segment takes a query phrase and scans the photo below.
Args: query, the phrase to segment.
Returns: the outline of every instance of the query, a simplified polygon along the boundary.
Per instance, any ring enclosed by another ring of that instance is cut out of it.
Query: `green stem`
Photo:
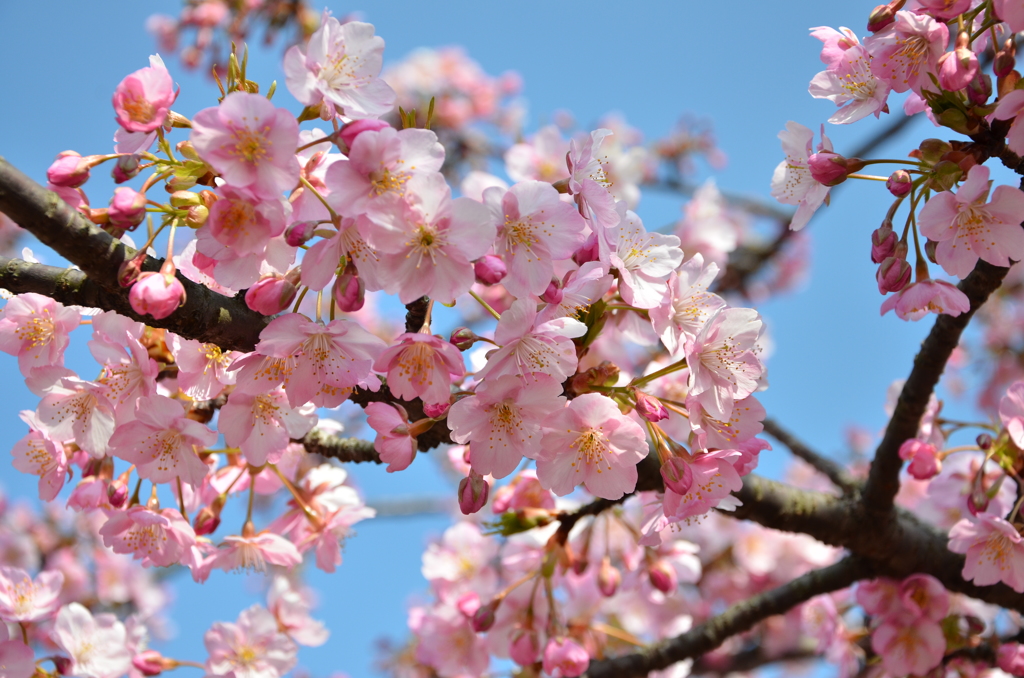
[[[489,314],[497,320],[500,320],[501,317],[499,313],[494,309],[475,292],[471,289],[469,293],[472,297],[482,305]]]
[[[645,376],[636,378],[630,382],[629,386],[640,387],[656,379],[678,371],[687,367],[687,361],[685,357],[676,362]]]

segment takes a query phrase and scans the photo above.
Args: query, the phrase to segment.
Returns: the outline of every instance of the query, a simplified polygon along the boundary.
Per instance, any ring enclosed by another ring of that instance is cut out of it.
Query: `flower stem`
[[[500,320],[501,317],[499,313],[494,309],[475,292],[470,289],[469,294],[483,306],[487,310],[489,314],[497,320]]]

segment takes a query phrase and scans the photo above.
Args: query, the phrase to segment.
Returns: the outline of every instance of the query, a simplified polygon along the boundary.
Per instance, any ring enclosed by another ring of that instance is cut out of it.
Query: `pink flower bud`
[[[132,154],[118,156],[111,173],[115,183],[120,184],[130,180],[139,174],[140,170],[139,156]]]
[[[163,672],[164,668],[164,659],[157,650],[147,650],[133,656],[132,664],[143,676],[156,676]]]
[[[692,486],[693,480],[693,473],[691,467],[682,459],[678,457],[670,457],[661,467],[660,472],[666,486],[674,492],[682,496],[688,494]]]
[[[464,515],[470,515],[477,512],[485,506],[489,495],[489,485],[485,479],[479,474],[471,470],[469,477],[461,479],[458,489],[459,503],[460,509]]]
[[[338,135],[340,141],[347,149],[351,149],[354,142],[358,135],[367,131],[378,131],[390,126],[387,122],[377,119],[360,119],[349,123],[343,126]]]
[[[129,287],[137,281],[140,275],[143,258],[138,256],[120,263],[118,274],[118,282],[123,287]]]
[[[895,21],[895,13],[904,6],[906,0],[895,0],[885,5],[880,5],[874,8],[869,16],[867,27],[868,31],[874,33],[881,30]]]
[[[362,281],[358,276],[354,267],[349,266],[342,274],[338,276],[332,289],[332,294],[340,312],[351,313],[359,310],[363,307],[365,300],[365,287]]]
[[[634,388],[636,403],[636,410],[638,414],[648,421],[653,422],[657,422],[668,418],[669,412],[665,406],[655,397]]]
[[[451,406],[450,402],[443,402],[439,403],[424,403],[423,410],[425,416],[436,419],[442,417],[447,413]]]
[[[531,629],[520,629],[513,632],[511,642],[509,648],[509,657],[520,666],[528,666],[536,662],[540,653],[540,642],[537,633]]]
[[[669,594],[675,590],[677,585],[677,576],[675,571],[667,561],[659,558],[649,566],[649,578],[652,585],[656,589],[664,593]]]
[[[185,223],[189,228],[197,229],[205,224],[209,216],[209,208],[204,205],[197,205],[189,208],[186,214]]]
[[[68,675],[73,667],[72,659],[58,655],[48,657],[53,663],[58,674],[63,675]]]
[[[460,596],[456,602],[456,607],[465,617],[470,618],[480,609],[481,603],[479,595],[475,592],[469,591]]]
[[[297,292],[296,286],[284,277],[279,275],[270,275],[262,278],[246,291],[245,298],[246,304],[251,309],[264,315],[274,315],[283,311],[291,304],[295,297]]]
[[[992,67],[995,75],[1000,78],[1006,77],[1014,70],[1016,63],[1016,47],[1014,39],[1011,37],[1005,41],[1003,48],[998,51],[994,59]]]
[[[993,439],[991,435],[987,433],[980,433],[976,438],[976,442],[979,448],[984,451],[990,449],[993,442]]]
[[[900,447],[898,453],[901,459],[910,461],[908,468],[910,475],[919,480],[928,480],[938,475],[941,470],[941,461],[938,457],[936,448],[927,442],[916,439],[908,439]]]
[[[599,244],[596,235],[592,233],[581,247],[573,254],[572,259],[579,267],[585,263],[599,260],[600,256],[599,251]]]
[[[835,186],[845,181],[848,173],[846,163],[846,158],[833,152],[827,151],[821,151],[810,156],[807,161],[811,176],[815,181],[826,186]]]
[[[560,304],[563,298],[563,292],[561,287],[558,282],[553,280],[541,296],[541,300],[550,304]]]
[[[296,247],[303,245],[311,239],[314,235],[317,225],[317,221],[301,221],[290,224],[285,231],[285,240],[289,246]]]
[[[113,508],[121,508],[124,504],[128,497],[128,489],[125,483],[119,480],[115,480],[110,483],[107,488],[107,493],[108,501]]]
[[[146,196],[128,187],[118,187],[114,192],[108,212],[111,225],[115,227],[127,230],[132,230],[144,220],[146,213]]]
[[[1007,643],[1000,646],[996,654],[996,663],[999,668],[1007,673],[1016,676],[1024,676],[1024,646],[1017,643]]]
[[[886,186],[892,195],[898,198],[907,195],[910,191],[912,187],[912,179],[910,174],[905,170],[900,169],[892,173],[886,182]]]
[[[597,581],[598,587],[603,596],[610,597],[615,594],[622,578],[619,570],[612,565],[609,556],[604,556],[600,565],[597,576]]]
[[[197,536],[201,536],[211,534],[217,530],[221,521],[220,517],[212,508],[207,506],[202,508],[195,516],[193,524],[194,531]]]
[[[501,602],[501,598],[496,598],[478,609],[472,618],[472,626],[475,632],[480,633],[485,632],[491,629],[495,622],[495,613]]]
[[[882,263],[885,259],[893,256],[895,251],[897,240],[896,236],[888,221],[872,233],[872,241],[871,256],[872,262],[878,264]]]
[[[147,314],[157,319],[167,318],[185,302],[186,294],[183,286],[172,273],[165,273],[143,272],[132,286],[129,293],[129,302],[135,312],[141,315]]]
[[[459,327],[452,331],[449,342],[461,351],[465,351],[472,347],[479,338],[473,331],[466,327]]]
[[[566,638],[551,638],[545,649],[543,659],[543,671],[552,676],[558,675],[564,678],[573,678],[585,672],[589,665],[589,656],[586,650],[574,640]]]
[[[75,151],[64,151],[58,155],[56,159],[47,170],[47,177],[49,182],[54,185],[69,188],[78,188],[88,181],[90,177],[90,163]]]
[[[969,35],[965,32],[961,32],[958,36],[953,50],[942,55],[938,62],[938,73],[940,85],[947,91],[959,91],[968,85],[978,72],[979,64],[977,56],[969,47]]]
[[[494,285],[501,281],[507,274],[507,268],[505,262],[495,255],[485,255],[474,264],[474,270],[477,282],[486,285]]]
[[[971,103],[976,106],[982,106],[986,105],[993,92],[991,77],[980,72],[967,84],[966,92]]]
[[[892,292],[896,292],[905,288],[909,282],[912,270],[908,263],[903,259],[892,257],[887,257],[880,266],[876,274],[876,279],[879,291],[882,295]]]

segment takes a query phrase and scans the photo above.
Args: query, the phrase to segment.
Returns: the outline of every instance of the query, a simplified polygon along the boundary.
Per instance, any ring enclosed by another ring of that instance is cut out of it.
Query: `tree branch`
[[[127,307],[128,290],[118,284],[118,272],[122,264],[134,256],[135,251],[96,226],[52,192],[39,185],[0,157],[0,210],[55,251],[79,267],[92,283],[108,294],[101,299],[108,303],[102,307],[123,313]],[[184,287],[187,297],[183,306],[162,321],[132,313],[124,313],[151,326],[165,328],[188,338],[215,344],[225,349],[252,351],[259,339],[259,335],[270,319],[249,309],[240,297],[229,298],[191,281],[179,274],[178,278]],[[60,280],[54,271],[39,271],[43,279],[52,279],[55,290],[80,289],[78,293],[100,299],[97,292],[88,287],[77,277]],[[157,271],[163,261],[147,257],[142,270]],[[6,275],[9,282],[26,272],[16,267]]]
[[[784,613],[793,607],[818,595],[842,589],[865,577],[871,576],[870,566],[855,558],[846,558],[830,566],[812,571],[773,590],[758,595],[731,607],[723,613],[674,638],[654,645],[639,652],[603,660],[591,662],[586,674],[587,678],[625,678],[645,676],[652,671],[660,670],[685,659],[699,656],[719,646],[728,638],[752,628],[755,624],[771,616]]]
[[[780,426],[775,420],[768,418],[763,421],[764,431],[784,445],[796,456],[803,460],[828,478],[845,493],[852,493],[859,490],[859,484],[857,480],[850,476],[842,465],[812,450],[788,431]]]
[[[372,442],[354,438],[342,438],[314,428],[300,441],[308,452],[345,462],[383,464]]]
[[[869,514],[877,518],[889,514],[899,487],[899,472],[903,464],[897,452],[903,442],[916,436],[920,420],[937,383],[952,352],[957,346],[962,332],[976,311],[1000,285],[1008,270],[980,260],[975,268],[958,286],[970,300],[970,311],[955,317],[944,314],[939,315],[915,359],[913,367],[904,385],[883,438],[877,449],[863,493],[863,503]]]

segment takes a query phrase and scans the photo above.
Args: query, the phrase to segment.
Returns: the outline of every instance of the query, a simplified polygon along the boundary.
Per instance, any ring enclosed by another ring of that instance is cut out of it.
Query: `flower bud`
[[[69,188],[78,188],[89,180],[91,165],[88,160],[75,151],[64,151],[58,155],[47,171],[47,180],[54,185]]]
[[[540,642],[537,633],[531,629],[520,629],[513,632],[509,649],[509,657],[520,666],[529,666],[536,662],[540,654]]]
[[[474,270],[477,282],[486,285],[494,285],[501,281],[507,274],[507,268],[505,263],[501,258],[494,255],[485,255],[474,264]]]
[[[961,32],[958,36],[953,50],[942,55],[938,61],[938,77],[941,87],[946,90],[954,92],[965,88],[979,71],[979,64],[977,56],[969,47],[969,35],[965,32]]]
[[[976,441],[978,446],[982,451],[986,451],[992,447],[993,439],[991,435],[987,433],[982,433],[977,436]]]
[[[813,180],[826,186],[835,186],[845,181],[848,173],[847,164],[847,159],[836,153],[829,151],[821,151],[810,156],[807,161],[811,176]]]
[[[54,655],[47,658],[53,662],[53,663],[57,673],[61,675],[69,675],[73,667],[72,659],[58,655]]]
[[[1015,40],[1011,37],[1005,41],[1003,48],[998,51],[995,56],[992,67],[995,75],[1000,78],[1006,77],[1014,70],[1016,63],[1016,58],[1015,54],[1016,50]]]
[[[179,209],[194,206],[201,204],[201,199],[198,193],[185,190],[180,190],[172,193],[169,201],[172,207]]]
[[[474,631],[478,633],[486,632],[492,628],[495,622],[495,613],[501,602],[501,598],[495,598],[487,604],[479,608],[473,616],[471,624]]]
[[[655,422],[668,418],[669,413],[666,407],[655,397],[639,390],[640,389],[634,389],[636,401],[636,410],[638,414],[648,421]]]
[[[905,5],[905,0],[891,0],[893,1],[885,5],[880,5],[874,8],[869,16],[867,27],[868,31],[874,33],[881,30],[895,21],[895,14]]]
[[[597,581],[598,587],[603,596],[610,597],[615,594],[622,578],[619,570],[612,565],[609,557],[605,555],[602,560],[597,575]]]
[[[304,244],[313,238],[317,225],[317,221],[298,221],[289,225],[285,231],[285,240],[288,245],[294,247],[298,247]]]
[[[937,242],[930,240],[926,240],[924,248],[924,251],[927,258],[931,263],[938,265],[937,258],[936,259],[937,251]]]
[[[146,213],[146,195],[128,187],[118,187],[114,192],[108,212],[110,224],[115,227],[126,230],[132,230],[144,220]]]
[[[165,667],[165,660],[159,652],[154,650],[146,650],[133,656],[132,663],[133,667],[145,676],[155,676],[161,674]]]
[[[186,140],[178,143],[175,148],[176,148],[177,152],[188,160],[198,162],[202,161],[195,149],[191,141]]]
[[[252,310],[265,315],[274,315],[283,311],[290,306],[296,295],[297,287],[283,276],[276,274],[263,277],[249,288],[245,295],[246,305]]]
[[[489,493],[489,483],[480,475],[471,469],[469,477],[461,479],[458,489],[459,505],[463,515],[470,515],[477,512],[485,506]]]
[[[354,266],[349,265],[342,274],[338,276],[332,288],[332,294],[339,310],[346,313],[356,312],[363,307],[365,300],[365,287]]]
[[[919,480],[928,480],[938,475],[941,470],[941,461],[938,457],[936,447],[924,441],[916,439],[907,439],[900,447],[898,453],[901,459],[910,461],[908,468],[908,474]]]
[[[599,249],[599,244],[596,235],[592,233],[581,247],[573,254],[572,259],[579,267],[585,263],[599,260],[600,256]]]
[[[119,479],[111,482],[107,488],[107,495],[108,501],[113,508],[121,508],[124,504],[128,497],[128,489],[126,483]]]
[[[140,168],[139,156],[132,154],[126,154],[118,157],[114,166],[111,172],[112,177],[117,185],[130,180],[139,174]]]
[[[136,257],[125,261],[120,264],[118,272],[118,282],[123,287],[129,287],[137,281],[141,272],[141,268],[144,257]]]
[[[184,303],[186,298],[184,287],[174,274],[161,271],[157,273],[151,272],[142,272],[129,291],[129,302],[135,312],[141,315],[148,314],[159,320],[168,317]]]
[[[558,675],[564,678],[573,678],[582,674],[586,671],[589,665],[589,656],[586,650],[574,640],[566,638],[551,638],[545,649],[543,659],[543,671],[551,676]]]
[[[346,153],[351,149],[354,142],[358,135],[366,131],[378,131],[390,126],[387,122],[377,119],[359,119],[351,122],[343,126],[338,134],[338,139],[345,148],[343,149]]]
[[[209,216],[209,208],[204,205],[196,205],[188,209],[184,221],[186,226],[195,229],[202,227],[206,222]]]
[[[563,298],[563,292],[561,287],[557,281],[553,280],[541,296],[541,300],[549,304],[560,304]]]
[[[675,571],[666,560],[659,558],[649,566],[649,578],[652,585],[656,589],[666,594],[670,594],[676,589],[677,583],[677,576]]]
[[[893,256],[896,247],[897,239],[890,222],[886,221],[881,227],[872,232],[872,236],[871,259],[873,263],[880,264],[887,258]]]
[[[888,257],[882,263],[877,270],[876,277],[879,292],[884,295],[890,292],[897,292],[903,289],[909,283],[912,270],[909,264],[903,259],[895,257]]]
[[[660,470],[661,475],[666,487],[681,496],[688,494],[692,486],[693,480],[693,473],[691,467],[682,458],[673,456],[663,463]]]
[[[909,193],[912,187],[912,176],[905,170],[901,169],[892,173],[886,182],[886,186],[892,195],[898,198],[903,197]]]
[[[436,419],[444,416],[450,408],[450,403],[446,401],[439,403],[424,403],[423,410],[425,416]]]
[[[448,341],[461,351],[465,351],[472,347],[480,338],[471,330],[466,327],[459,327],[452,331]]]
[[[993,92],[992,83],[990,76],[979,72],[968,84],[966,90],[970,103],[976,106],[982,106],[986,105]]]

